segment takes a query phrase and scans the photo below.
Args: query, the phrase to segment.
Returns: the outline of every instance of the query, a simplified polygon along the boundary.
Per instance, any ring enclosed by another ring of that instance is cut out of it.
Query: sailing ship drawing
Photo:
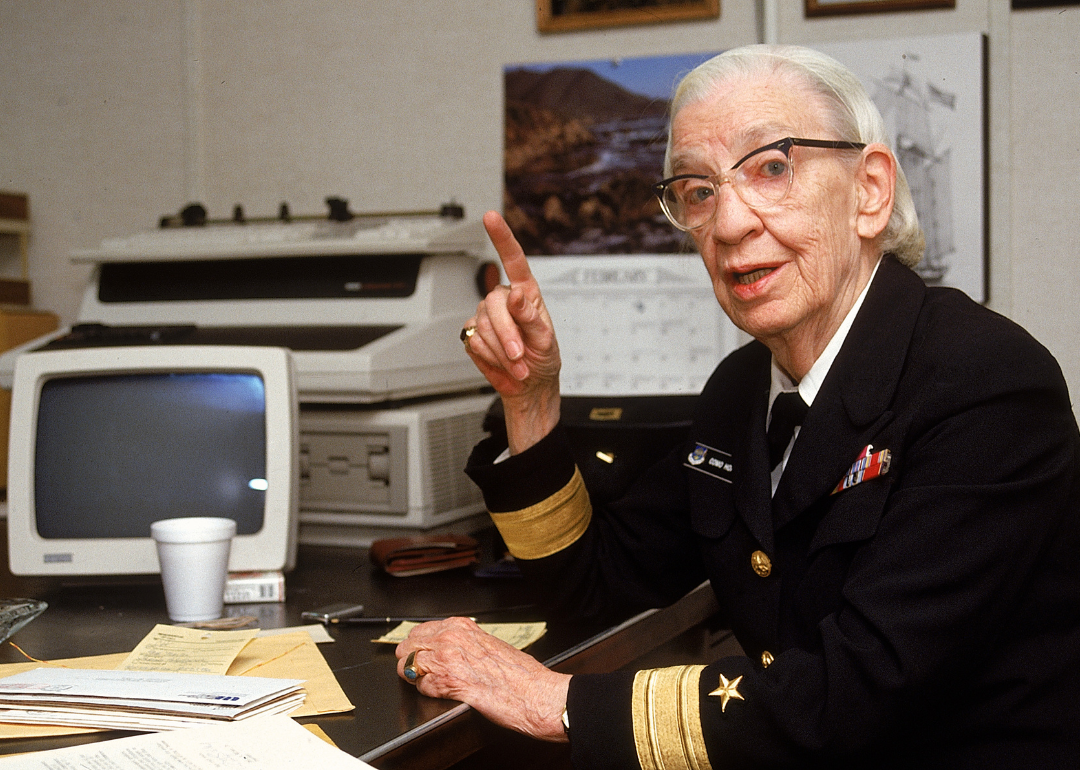
[[[894,69],[887,76],[875,79],[876,88],[872,98],[882,114],[893,137],[893,145],[910,187],[920,223],[926,236],[926,252],[916,271],[929,283],[941,283],[952,266],[952,258],[956,251],[953,228],[951,147],[941,146],[940,131],[935,131],[934,112],[939,109],[956,110],[956,95],[912,76],[907,69]],[[909,53],[904,56],[904,62],[918,62],[918,55]]]

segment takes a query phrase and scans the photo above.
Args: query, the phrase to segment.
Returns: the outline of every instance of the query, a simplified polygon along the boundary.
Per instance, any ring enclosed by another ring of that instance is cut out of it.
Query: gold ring
[[[414,662],[417,650],[413,650],[407,657],[403,672],[406,679],[412,683],[414,683],[425,674]]]
[[[461,341],[468,347],[471,338],[477,331],[477,326],[469,326],[462,329],[459,336]]]

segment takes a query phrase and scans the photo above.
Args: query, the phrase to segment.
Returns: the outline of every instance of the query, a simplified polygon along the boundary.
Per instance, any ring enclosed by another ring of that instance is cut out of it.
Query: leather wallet
[[[372,562],[392,575],[400,577],[425,574],[474,565],[479,562],[479,545],[475,539],[462,535],[445,534],[441,535],[422,535],[383,539],[373,542],[370,551]]]

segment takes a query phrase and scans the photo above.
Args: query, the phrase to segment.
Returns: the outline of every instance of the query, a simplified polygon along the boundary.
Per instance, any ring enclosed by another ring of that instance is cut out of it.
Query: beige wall
[[[717,50],[758,40],[764,28],[782,42],[802,43],[974,31],[988,34],[990,63],[990,306],[1024,324],[1056,354],[1075,393],[1080,392],[1080,242],[1080,6],[1011,12],[1006,0],[957,0],[956,10],[805,20],[797,0],[769,0],[779,9],[766,25],[753,1],[723,0],[720,20],[543,36],[536,33],[533,3],[492,0],[436,3],[406,0],[307,1],[248,3],[237,0],[115,1],[91,4],[70,0],[4,0],[0,5],[0,188],[31,194],[31,268],[36,304],[73,320],[88,272],[67,262],[70,251],[153,226],[160,215],[177,212],[189,200],[201,200],[214,216],[227,216],[236,202],[252,214],[272,214],[283,199],[298,213],[322,212],[327,195],[349,197],[355,210],[428,208],[455,197],[472,217],[499,205],[501,194],[501,72],[504,64]]]

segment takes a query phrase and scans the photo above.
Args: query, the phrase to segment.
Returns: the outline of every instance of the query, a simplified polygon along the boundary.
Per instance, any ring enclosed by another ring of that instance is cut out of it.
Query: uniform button
[[[761,658],[763,668],[767,668],[771,665],[774,660],[774,657],[772,653],[766,650],[762,653]]]
[[[754,572],[759,576],[764,578],[770,576],[772,567],[770,558],[761,550],[757,550],[752,553],[751,558],[751,565]]]

